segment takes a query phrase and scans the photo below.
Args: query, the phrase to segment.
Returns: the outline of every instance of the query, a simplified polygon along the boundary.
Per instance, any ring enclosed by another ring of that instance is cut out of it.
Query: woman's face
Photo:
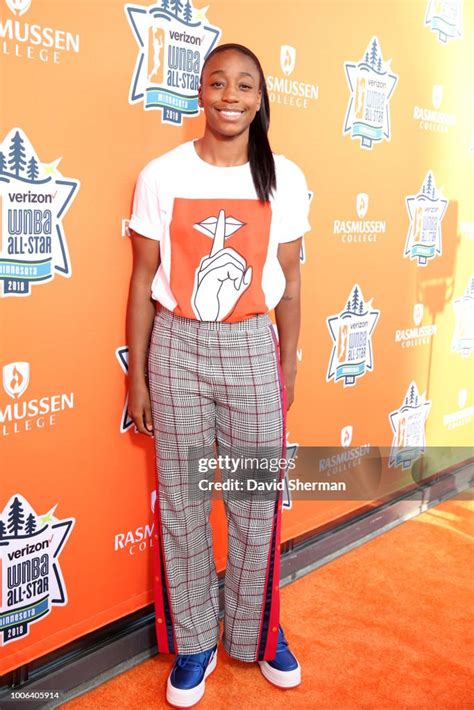
[[[201,86],[199,90],[199,101],[204,110],[207,126],[215,133],[229,137],[237,136],[247,131],[256,114],[260,107],[261,100],[260,79],[259,71],[251,58],[234,49],[216,53],[208,62],[203,73]]]

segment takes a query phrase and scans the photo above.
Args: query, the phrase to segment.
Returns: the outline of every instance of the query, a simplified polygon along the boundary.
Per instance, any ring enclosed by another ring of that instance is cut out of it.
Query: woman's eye
[[[250,85],[242,84],[240,86],[241,89],[245,89],[247,90],[253,88]]]
[[[218,87],[223,86],[223,82],[220,81],[216,81],[211,84],[211,86],[216,87]]]

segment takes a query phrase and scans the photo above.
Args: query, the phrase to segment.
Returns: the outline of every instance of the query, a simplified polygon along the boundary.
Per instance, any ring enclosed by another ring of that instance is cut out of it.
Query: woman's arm
[[[133,269],[130,282],[126,321],[127,342],[129,351],[128,377],[129,381],[129,415],[137,427],[139,432],[153,436],[153,432],[150,399],[145,377],[145,371],[150,338],[155,312],[155,303],[151,297],[151,284],[160,262],[160,248],[159,241],[142,236],[132,231],[133,263]]]
[[[284,293],[280,301],[275,308],[275,314],[279,340],[281,364],[286,391],[287,411],[294,400],[294,391],[297,368],[297,348],[300,326],[300,253],[302,237],[290,242],[279,244],[277,255],[286,279],[286,285]]]

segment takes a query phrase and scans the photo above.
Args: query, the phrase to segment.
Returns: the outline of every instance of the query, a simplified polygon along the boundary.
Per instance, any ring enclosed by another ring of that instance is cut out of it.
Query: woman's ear
[[[202,91],[201,84],[198,89],[198,103],[199,107],[202,107]]]

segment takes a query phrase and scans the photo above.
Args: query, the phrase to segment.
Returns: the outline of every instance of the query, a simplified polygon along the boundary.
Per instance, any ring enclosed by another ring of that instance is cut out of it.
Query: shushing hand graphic
[[[245,224],[231,217],[226,218],[225,211],[220,209],[217,218],[211,217],[193,226],[199,231],[214,238],[209,256],[203,258],[196,272],[192,300],[193,309],[200,320],[215,321],[221,321],[232,311],[240,297],[250,285],[252,277],[252,267],[248,267],[245,259],[233,249],[225,246],[225,240]]]

